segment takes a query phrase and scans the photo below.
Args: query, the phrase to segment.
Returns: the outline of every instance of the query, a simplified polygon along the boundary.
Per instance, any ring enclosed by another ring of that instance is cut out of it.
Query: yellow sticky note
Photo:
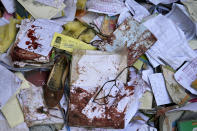
[[[3,114],[7,120],[11,128],[12,128],[24,122],[24,118],[23,113],[20,107],[20,105],[17,99],[16,95],[17,93],[18,94],[21,89],[29,88],[30,86],[28,81],[26,80],[25,80],[24,76],[20,73],[16,73],[16,74],[22,81],[21,87],[17,90],[16,94],[9,99],[5,106],[1,110]]]
[[[96,50],[96,47],[93,46],[81,41],[77,39],[75,39],[71,37],[57,33],[55,33],[53,39],[51,43],[51,46],[55,47],[59,49],[65,50],[72,53],[74,49],[79,49],[92,50]]]

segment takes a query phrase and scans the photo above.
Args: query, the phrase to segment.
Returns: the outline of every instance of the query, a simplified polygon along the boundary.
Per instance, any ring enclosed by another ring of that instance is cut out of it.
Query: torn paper
[[[118,0],[89,0],[91,1],[87,1],[86,5],[88,10],[89,11],[93,12],[106,14],[112,16],[119,14],[124,10],[125,10],[126,7],[124,3]]]
[[[157,73],[150,75],[149,78],[151,85],[152,89],[156,102],[158,106],[161,105],[172,103],[171,100],[171,99],[167,91],[165,84],[164,78],[162,74],[163,73]]]
[[[149,16],[150,14],[147,9],[136,2],[137,1],[131,0],[126,0],[125,4],[126,6],[130,11],[133,15],[133,18],[139,22],[141,22],[141,20],[145,17]]]
[[[181,67],[175,74],[174,76],[177,82],[181,85],[186,89],[192,93],[193,94],[197,95],[197,90],[195,90],[195,89],[191,87],[192,82],[197,79],[197,58],[195,59],[191,62],[188,62]]]
[[[20,30],[17,35],[16,40],[17,43],[18,41],[18,47],[19,47],[30,52],[36,53],[44,56],[48,56],[52,48],[50,45],[51,42],[53,38],[54,33],[56,32],[61,33],[63,29],[60,25],[56,24],[54,21],[50,20],[42,19],[32,20],[24,19],[21,24]]]
[[[75,18],[76,11],[77,7],[76,9],[76,2],[78,1],[74,0],[65,0],[64,3],[66,6],[63,10],[64,14],[64,16],[62,17],[53,19],[53,20],[62,25],[66,24],[66,23],[74,20]]]
[[[164,61],[174,69],[176,69],[182,65],[184,61],[190,61],[196,57],[197,57],[196,53],[190,48],[185,37],[184,33],[169,19],[165,16],[161,15],[159,15],[155,17],[151,19],[150,19],[143,24],[154,34],[157,39],[157,42],[145,53],[149,56],[154,59],[154,63],[149,59],[151,63],[153,66],[154,67],[158,66],[160,64],[164,64],[161,60],[161,59]]]
[[[0,80],[0,109],[2,109],[2,108],[7,102],[14,94],[20,86],[21,84],[21,80],[11,72],[7,69],[1,65],[0,66],[0,73],[1,71]]]

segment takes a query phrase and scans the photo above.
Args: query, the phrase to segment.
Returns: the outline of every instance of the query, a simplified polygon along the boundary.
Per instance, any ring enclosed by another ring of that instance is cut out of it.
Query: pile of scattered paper
[[[0,131],[150,131],[169,131],[173,130],[188,131],[193,131],[197,130],[197,28],[197,12],[196,8],[197,2],[194,0],[0,0]]]

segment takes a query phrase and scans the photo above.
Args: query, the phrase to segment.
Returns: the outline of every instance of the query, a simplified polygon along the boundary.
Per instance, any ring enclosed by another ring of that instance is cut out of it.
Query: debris
[[[24,19],[21,24],[20,29],[16,37],[16,40],[12,48],[12,50],[10,53],[10,54],[15,65],[22,67],[26,65],[24,63],[48,63],[49,61],[49,56],[52,48],[50,45],[52,39],[55,32],[57,32],[61,33],[62,29],[62,27],[54,22],[54,21],[42,19],[32,20]],[[19,63],[22,62],[24,62],[23,63]]]
[[[126,46],[128,47],[128,65],[131,65],[142,55],[156,42],[156,38],[154,36],[146,27],[141,24],[140,24],[131,18],[130,18],[128,19],[127,19],[115,30],[110,38],[110,39],[107,40],[101,43],[101,47],[100,48],[105,50],[108,51],[112,51],[122,48]]]
[[[162,74],[163,73],[156,73],[151,75],[150,74],[149,78],[153,92],[156,102],[158,106],[161,105],[172,103],[171,100],[171,99],[167,91],[165,84],[164,78]]]
[[[17,0],[35,19],[41,18],[50,19],[56,15],[65,8],[66,5],[62,4],[60,8],[56,8],[45,5],[38,2],[36,2],[33,0],[25,0],[27,1],[21,0]]]
[[[2,4],[3,4],[7,11],[7,12],[11,14],[15,12],[15,4],[14,0],[1,0]]]
[[[136,21],[141,22],[141,20],[145,17],[149,16],[150,14],[147,9],[136,2],[137,1],[131,0],[126,0],[125,3],[125,4],[130,11],[133,15],[133,17]]]
[[[17,126],[13,128],[9,127],[9,126],[6,120],[0,112],[0,130],[3,131],[29,131],[29,129],[26,124],[25,122],[24,122]]]
[[[153,93],[149,91],[146,91],[143,95],[141,99],[138,101],[140,101],[140,105],[139,109],[148,110],[148,109],[152,109],[153,99]]]
[[[191,87],[195,89],[197,89],[197,78],[196,80],[192,82]]]
[[[154,67],[156,67],[161,64],[163,65],[166,64],[162,62],[161,59],[164,61],[174,69],[176,69],[182,65],[184,61],[192,61],[197,55],[189,46],[187,43],[187,41],[183,32],[169,19],[166,16],[160,15],[157,16],[152,18],[145,22],[144,24],[155,36],[158,40],[157,41],[146,53],[147,56],[150,62],[153,66]]]
[[[76,50],[78,51],[73,52],[71,75],[70,95],[69,110],[68,115],[69,113],[69,122],[68,120],[70,126],[74,126],[107,127],[120,128],[124,128],[124,113],[121,109],[119,113],[116,108],[113,108],[114,111],[110,113],[110,110],[104,109],[103,108],[99,109],[100,104],[92,103],[95,107],[88,106],[93,99],[94,95],[103,84],[109,80],[114,79],[118,74],[120,72],[126,67],[127,59],[125,54],[119,55],[121,54],[116,54],[104,52],[94,51]],[[123,72],[118,80],[123,81],[121,82],[126,82],[126,77],[127,73]],[[113,88],[117,91],[118,88]],[[112,121],[108,119],[115,119]],[[121,122],[120,119],[120,114],[121,116]],[[91,118],[96,117],[93,119]],[[124,106],[123,109],[124,110]]]
[[[56,33],[54,35],[53,41],[52,39],[51,45],[59,49],[65,50],[71,53],[72,53],[74,49],[87,49],[91,50],[90,49],[94,50],[97,49],[93,46],[88,44],[81,41],[68,36]]]
[[[19,93],[21,89],[30,88],[30,83],[26,80],[25,80],[24,76],[20,73],[16,73],[16,77],[17,75],[22,81],[20,88],[16,91],[15,95],[12,96],[8,101],[2,108],[1,111],[7,120],[10,127],[12,128],[24,122],[24,118],[23,113],[21,109],[18,101],[16,95],[17,94]],[[16,117],[13,117],[14,116]]]
[[[67,59],[65,55],[60,55],[56,60],[56,61],[52,69],[48,79],[47,83],[44,87],[44,96],[46,104],[49,107],[54,107],[58,105],[63,95],[64,89],[65,81],[68,75],[69,68],[69,64]]]
[[[102,13],[112,16],[119,14],[124,10],[126,9],[126,7],[122,1],[116,0],[97,0],[93,1],[89,0],[91,1],[87,1],[86,5],[88,10],[89,11],[93,12]]]
[[[188,1],[183,1],[183,3],[187,9],[192,19],[196,22],[197,22],[197,14],[196,16],[197,11],[196,7],[197,3],[195,0],[186,0]]]
[[[61,7],[64,3],[63,4],[64,0],[35,0],[35,1],[43,4],[46,5],[57,8],[61,8]]]
[[[163,131],[176,130],[196,130],[197,106],[197,68],[196,64],[197,56],[197,22],[196,4],[195,0],[0,0],[0,89],[0,130],[13,131],[107,131],[155,131],[159,130]]]
[[[21,84],[21,80],[15,75],[7,69],[1,65],[0,66],[0,73],[1,71],[0,80],[0,109],[2,109],[2,108],[6,103],[14,94],[20,86]]]
[[[10,46],[15,39],[15,36],[17,32],[16,25],[18,22],[17,20],[13,19],[11,19],[9,24],[3,25],[5,26],[0,26],[0,53],[4,53]]]
[[[194,59],[194,60],[185,64],[176,72],[174,76],[177,82],[181,85],[186,89],[192,93],[193,94],[197,95],[197,90],[195,90],[195,89],[191,87],[192,82],[197,79],[197,75],[196,77],[197,71],[196,65],[197,63],[197,59]]]
[[[117,16],[113,16],[109,17],[110,16],[105,16],[101,27],[101,31],[104,35],[108,35],[108,36],[112,34],[116,28],[117,19],[118,17]]]
[[[189,94],[186,93],[183,87],[182,87],[178,84],[174,78],[174,75],[175,71],[169,67],[163,66],[162,65],[162,69],[166,85],[167,90],[173,102],[179,105],[185,104],[189,99],[190,98]]]
[[[170,19],[183,31],[185,35],[187,40],[191,40],[194,36],[195,37],[196,32],[195,25],[189,17],[175,4],[174,4],[171,11],[166,15],[169,19]]]
[[[56,107],[49,109],[45,106],[44,101],[42,88],[41,87],[37,87],[33,85],[30,86],[32,87],[25,89],[21,90],[17,97],[18,99],[24,115],[25,122],[27,123],[28,127],[35,125],[53,124],[63,124],[64,122],[62,115],[60,110]]]

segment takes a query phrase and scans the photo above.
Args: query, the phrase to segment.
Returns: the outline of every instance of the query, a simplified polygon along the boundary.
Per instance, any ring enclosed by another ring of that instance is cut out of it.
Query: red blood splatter
[[[32,25],[31,27],[33,28],[37,27],[41,27],[39,26]]]
[[[30,45],[28,47],[28,49],[34,48],[32,49],[38,49],[36,48],[41,47],[41,44],[40,44],[35,41],[39,39],[34,36],[35,30],[34,28],[34,30],[30,29],[29,28],[27,35],[29,39],[30,37],[31,43],[30,41],[26,41],[26,45]],[[32,28],[36,26],[32,25]]]
[[[29,45],[31,42],[30,41],[26,41],[26,45]]]

